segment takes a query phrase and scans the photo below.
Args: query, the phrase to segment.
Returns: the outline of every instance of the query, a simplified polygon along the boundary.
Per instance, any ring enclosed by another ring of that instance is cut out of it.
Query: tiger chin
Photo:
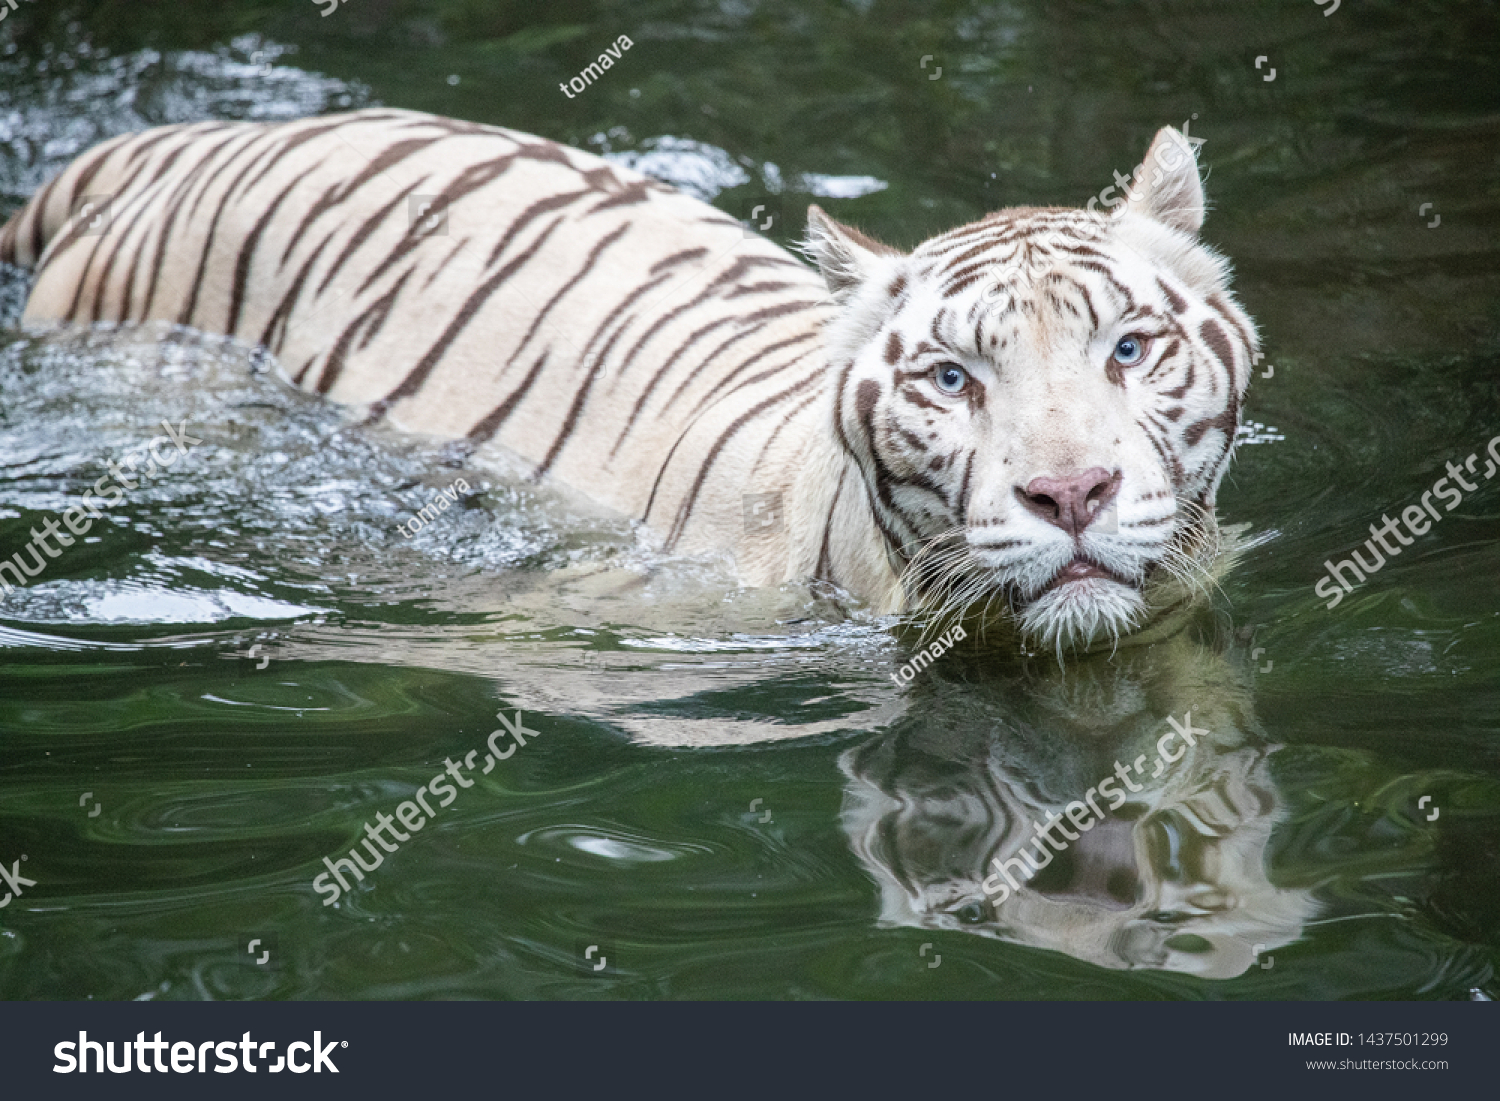
[[[28,327],[162,321],[230,336],[269,350],[286,382],[349,406],[366,423],[468,442],[477,458],[562,484],[631,519],[659,552],[730,557],[744,585],[828,581],[879,614],[904,613],[930,629],[961,620],[975,636],[1064,652],[1142,640],[1209,589],[1225,558],[1214,509],[1258,345],[1253,324],[1232,298],[1227,261],[1199,239],[1205,200],[1191,143],[1164,127],[1112,210],[1010,207],[900,252],[809,207],[806,251],[816,270],[718,210],[619,164],[530,135],[414,112],[382,108],[275,124],[206,122],[122,135],[82,154],[0,229],[0,260],[36,270],[23,321]]]

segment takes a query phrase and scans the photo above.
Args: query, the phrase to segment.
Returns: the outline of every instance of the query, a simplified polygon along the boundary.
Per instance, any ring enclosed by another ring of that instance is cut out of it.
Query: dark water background
[[[1500,489],[1491,481],[1333,611],[1311,592],[1323,569],[1500,431],[1500,8],[1429,0],[1302,0],[640,3],[351,0],[325,18],[315,0],[97,3],[23,0],[0,27],[0,215],[97,139],[150,125],[215,117],[277,119],[380,103],[505,125],[624,158],[743,216],[765,205],[777,240],[795,240],[810,200],[900,246],[1007,204],[1083,204],[1138,161],[1156,127],[1191,122],[1213,206],[1204,236],[1230,255],[1268,353],[1245,410],[1250,432],[1221,495],[1221,515],[1265,536],[1228,581],[1216,641],[1059,671],[954,654],[903,691],[888,676],[908,655],[888,627],[802,591],[736,593],[707,562],[641,563],[628,528],[425,442],[353,430],[342,412],[287,388],[249,351],[181,333],[39,339],[14,330],[25,287],[11,272],[0,285],[0,551],[10,554],[169,418],[204,439],[0,607],[0,862],[36,882],[0,909],[0,996],[8,998],[1458,998],[1495,990],[1500,944]],[[1101,887],[1081,850],[1037,895],[1119,914],[1152,883],[1168,904],[1096,936],[1039,913],[983,914],[959,888],[986,805],[981,774],[1027,805],[1062,805],[1188,709],[1224,743],[1198,765],[1207,788],[1242,791],[1226,824],[1170,798],[1140,819],[1133,855],[1101,845],[1088,859],[1155,870]],[[334,908],[309,881],[451,758],[462,760],[515,708],[542,734],[460,796]],[[415,539],[395,527],[458,477],[480,490]],[[623,33],[633,45],[601,80],[572,100],[558,88]],[[1215,979],[1180,972],[1207,938],[1232,960]],[[924,922],[904,894],[950,916]]]

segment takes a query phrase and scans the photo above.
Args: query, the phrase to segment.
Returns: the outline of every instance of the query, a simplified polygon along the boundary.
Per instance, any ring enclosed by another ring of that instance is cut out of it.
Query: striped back
[[[298,385],[415,431],[499,444],[612,509],[646,520],[676,549],[715,547],[743,529],[742,492],[704,496],[720,479],[771,495],[787,487],[792,465],[774,427],[807,415],[823,391],[818,336],[826,292],[816,273],[716,209],[623,167],[540,138],[411,112],[372,110],[281,125],[211,123],[163,128],[115,140],[82,157],[41,192],[6,232],[13,261],[42,269],[26,311],[27,322],[168,320],[266,345]],[[103,233],[70,218],[78,203],[91,195],[113,196]]]

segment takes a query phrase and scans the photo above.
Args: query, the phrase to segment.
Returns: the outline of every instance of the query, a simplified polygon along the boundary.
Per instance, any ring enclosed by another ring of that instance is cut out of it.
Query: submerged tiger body
[[[1195,239],[1204,206],[1195,163],[1176,131],[1160,132],[1129,202],[1111,218],[1065,209],[1007,209],[899,254],[810,208],[808,249],[821,274],[717,210],[633,171],[531,135],[404,111],[373,110],[284,124],[202,123],[122,136],[77,158],[0,231],[0,259],[38,271],[23,320],[30,324],[167,320],[268,347],[294,383],[407,430],[501,446],[538,478],[551,477],[632,518],[673,553],[729,552],[748,585],[819,577],[887,612],[906,610],[1011,621],[1039,640],[1084,644],[1137,627],[1185,591],[1214,554],[1213,494],[1228,462],[1255,345],[1254,328],[1229,295],[1225,262]]]

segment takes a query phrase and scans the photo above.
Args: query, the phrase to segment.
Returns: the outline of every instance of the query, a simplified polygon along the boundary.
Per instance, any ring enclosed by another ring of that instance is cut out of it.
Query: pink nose
[[[1037,477],[1023,489],[1016,487],[1017,496],[1030,511],[1076,538],[1106,509],[1116,497],[1123,475],[1118,469],[1112,474],[1097,467],[1067,478]]]

